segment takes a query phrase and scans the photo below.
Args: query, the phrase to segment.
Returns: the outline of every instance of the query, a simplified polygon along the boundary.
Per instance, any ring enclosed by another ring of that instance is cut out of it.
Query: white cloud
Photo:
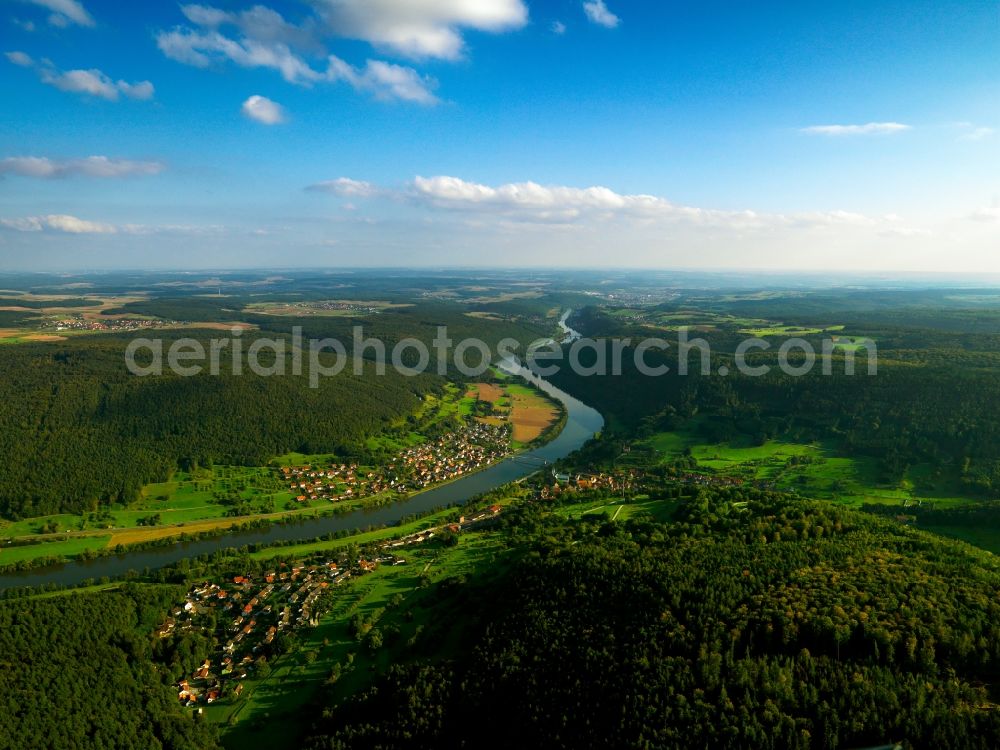
[[[112,101],[118,100],[121,93],[132,99],[149,100],[154,94],[154,88],[152,83],[148,81],[129,83],[123,80],[114,81],[99,69],[78,69],[60,72],[47,58],[37,63],[27,54],[17,51],[12,51],[5,54],[11,63],[23,67],[34,67],[42,82],[65,92],[79,93]]]
[[[33,21],[14,18],[11,20],[14,24],[23,30],[30,33],[35,31],[36,27]]]
[[[615,28],[620,24],[620,19],[617,15],[610,11],[603,0],[588,0],[582,4],[587,17],[591,22],[605,27],[610,29]]]
[[[844,125],[824,125],[802,128],[800,132],[811,135],[817,135],[838,137],[843,136],[876,135],[891,135],[911,130],[913,126],[894,122],[871,122],[866,124]]]
[[[562,35],[566,32],[566,28],[565,24],[560,21],[556,20],[551,25],[551,30],[554,34],[558,35]]]
[[[490,211],[549,220],[574,220],[586,214],[611,216],[619,214],[652,217],[698,216],[702,210],[675,206],[665,199],[650,195],[623,195],[601,186],[582,188],[559,186],[544,186],[534,182],[510,183],[494,187],[466,181],[460,178],[448,176],[423,177],[417,176],[412,183],[413,197],[419,202],[445,209]]]
[[[4,54],[10,62],[21,67],[29,67],[34,65],[33,59],[25,53],[20,51],[9,51]]]
[[[439,101],[431,89],[436,85],[434,81],[422,76],[415,69],[377,60],[367,60],[364,68],[357,68],[334,56],[330,55],[326,77],[331,82],[344,81],[357,90],[370,92],[375,98],[387,101],[398,100],[427,105],[435,104]]]
[[[0,219],[0,226],[17,231],[30,232],[53,231],[72,234],[114,234],[119,230],[113,225],[85,220],[69,215],[55,214],[40,216],[34,216],[11,219]]]
[[[438,101],[431,90],[435,84],[413,69],[377,60],[368,60],[363,68],[354,67],[335,55],[328,56],[326,69],[322,72],[313,68],[281,41],[264,43],[248,38],[236,41],[216,31],[176,30],[159,34],[156,43],[169,58],[198,67],[207,67],[214,60],[229,60],[243,67],[264,67],[279,71],[285,80],[291,83],[309,86],[320,82],[333,83],[343,80],[357,90],[367,92],[382,100],[399,100],[431,105]]]
[[[225,26],[235,27],[246,37],[262,43],[282,44],[310,51],[321,55],[326,53],[319,39],[319,26],[315,19],[308,19],[300,25],[289,23],[277,12],[260,4],[240,12],[229,12],[214,7],[194,4],[181,6],[181,11],[190,22],[207,29],[215,30]]]
[[[241,110],[245,116],[266,125],[273,125],[285,122],[286,118],[283,107],[277,103],[265,97],[258,95],[252,95],[243,103]]]
[[[300,57],[291,51],[286,43],[267,43],[247,38],[237,41],[228,37],[217,31],[200,31],[179,29],[168,32],[162,32],[156,36],[158,47],[166,56],[179,62],[197,67],[207,67],[214,61],[229,60],[243,67],[252,68],[263,67],[279,71],[284,79],[290,83],[307,85],[323,80],[323,74],[314,70]]]
[[[258,5],[242,11],[230,11],[207,5],[189,4],[180,7],[189,24],[156,34],[157,46],[167,57],[182,63],[203,68],[228,61],[247,68],[268,68],[278,71],[287,82],[304,86],[342,82],[382,100],[404,101],[428,105],[438,103],[434,80],[409,67],[378,59],[367,59],[363,65],[352,65],[337,55],[327,55],[325,39],[335,36],[366,41],[381,49],[416,58],[460,59],[464,51],[464,31],[471,30],[497,33],[525,26],[529,13],[523,0],[310,0],[314,14],[294,23],[270,8]]]
[[[506,223],[572,224],[585,221],[627,221],[639,226],[664,222],[740,230],[761,230],[779,228],[810,228],[840,226],[876,226],[884,222],[844,210],[793,214],[768,214],[751,211],[729,211],[677,205],[662,197],[644,194],[621,194],[602,186],[582,188],[563,186],[546,186],[533,182],[511,183],[493,186],[470,182],[454,176],[416,177],[405,190],[392,190],[344,177],[312,185],[308,189],[333,193],[342,197],[365,198],[380,196],[402,199],[426,208],[495,217]]]
[[[372,197],[380,192],[376,186],[369,182],[356,180],[344,176],[333,180],[317,183],[306,188],[312,191],[328,192],[343,197]]]
[[[52,15],[49,16],[49,23],[55,26],[64,27],[72,23],[87,27],[95,26],[94,20],[78,0],[25,0],[25,1],[52,11]]]
[[[153,84],[148,81],[142,81],[134,84],[130,84],[122,80],[118,80],[116,85],[121,92],[130,98],[140,100],[149,100],[154,96],[155,90]]]
[[[331,31],[342,37],[362,40],[407,56],[418,58],[436,58],[453,60],[461,57],[464,49],[463,29],[497,33],[522,28],[528,21],[528,9],[522,0],[314,0],[317,10]]]
[[[981,126],[976,126],[969,124],[963,128],[964,132],[959,136],[959,140],[972,142],[984,140],[993,136],[996,132],[994,128]]]
[[[114,224],[92,221],[65,214],[49,214],[12,218],[0,218],[0,228],[25,233],[39,233],[50,232],[83,235],[89,234],[102,235],[146,236],[155,235],[180,235],[195,236],[218,235],[228,231],[226,227],[215,225],[164,224],[154,225],[126,223],[122,224]]]
[[[587,217],[609,219],[622,216],[638,219],[681,219],[702,223],[710,222],[721,218],[747,225],[759,223],[759,216],[753,212],[719,212],[675,205],[666,199],[650,195],[623,195],[601,186],[582,188],[562,186],[544,186],[534,182],[510,183],[494,187],[470,182],[452,176],[418,177],[412,183],[412,196],[417,202],[438,208],[498,213],[512,219],[551,222],[573,222]]]
[[[992,207],[976,209],[969,217],[971,220],[979,222],[1000,222],[1000,207],[996,206]]]
[[[60,72],[53,69],[41,69],[42,81],[62,91],[85,94],[110,100],[116,100],[119,95],[119,89],[109,77],[97,69],[82,70],[82,69]]]
[[[120,93],[132,99],[148,100],[154,95],[154,88],[151,82],[143,81],[131,84],[123,80],[114,81],[99,69],[79,69],[62,72],[52,67],[43,65],[39,69],[41,80],[45,83],[65,92],[84,94],[117,102]]]
[[[7,173],[43,179],[68,177],[76,175],[101,178],[118,178],[122,177],[159,174],[165,167],[159,162],[112,159],[105,156],[94,156],[78,159],[56,160],[45,157],[29,157],[8,157],[0,160],[0,175]]]

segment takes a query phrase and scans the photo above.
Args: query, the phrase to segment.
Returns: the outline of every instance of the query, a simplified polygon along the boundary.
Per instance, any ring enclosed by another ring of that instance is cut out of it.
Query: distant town
[[[81,315],[76,315],[61,319],[48,321],[43,324],[42,328],[58,331],[100,331],[104,332],[131,331],[174,326],[179,325],[177,321],[128,318],[110,318],[106,320],[95,320],[85,318]]]

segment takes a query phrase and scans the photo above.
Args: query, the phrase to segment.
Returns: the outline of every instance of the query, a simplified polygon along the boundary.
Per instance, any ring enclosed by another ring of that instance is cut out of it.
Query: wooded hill
[[[28,750],[77,750],[81,748],[103,748],[107,750],[211,750],[216,747],[213,729],[181,711],[167,673],[153,664],[149,635],[184,590],[173,586],[127,585],[118,591],[59,595],[50,598],[22,599],[0,603],[0,662],[3,666],[5,686],[0,693],[0,747]]]
[[[1000,568],[994,559],[970,548],[841,507],[756,491],[668,489],[682,501],[674,523],[567,521],[528,508],[506,520],[517,560],[502,582],[485,591],[470,577],[461,624],[469,652],[453,657],[406,660],[357,699],[330,711],[314,730],[309,748],[455,748],[481,745],[534,748],[575,747],[852,748],[902,742],[906,748],[992,748],[1000,744],[1000,718],[992,690],[1000,668],[1000,604],[996,599]],[[413,654],[434,646],[418,642]]]
[[[800,442],[831,441],[844,456],[870,456],[879,460],[885,482],[899,481],[910,467],[923,462],[961,482],[967,494],[1000,498],[1000,380],[996,375],[1000,360],[1000,336],[983,334],[952,335],[929,329],[883,327],[865,329],[865,335],[875,336],[878,346],[878,375],[868,376],[866,353],[857,354],[855,375],[845,375],[843,353],[834,355],[831,375],[823,375],[819,362],[808,375],[796,377],[781,372],[774,351],[784,338],[775,336],[773,351],[753,355],[748,364],[770,366],[770,373],[756,378],[739,374],[731,356],[739,335],[732,332],[690,334],[707,339],[712,348],[711,375],[701,376],[697,349],[690,354],[691,376],[678,376],[676,340],[667,336],[673,347],[667,353],[647,352],[646,359],[650,365],[666,364],[672,371],[665,376],[642,376],[633,365],[631,349],[624,352],[622,376],[579,377],[564,367],[551,381],[601,411],[608,418],[610,430],[629,437],[657,430],[685,429],[695,424],[707,442],[724,442],[738,435],[750,436],[760,443],[776,437]],[[581,320],[594,336],[635,334],[630,327],[610,320],[599,310],[589,310]],[[819,352],[822,336],[805,336]],[[729,376],[716,375],[719,365],[729,367]]]
[[[132,501],[144,484],[165,480],[173,469],[220,463],[260,465],[288,451],[355,453],[364,440],[414,411],[425,394],[440,391],[445,379],[433,373],[408,378],[387,366],[385,375],[377,376],[369,362],[363,376],[355,376],[351,364],[335,377],[320,377],[318,389],[309,388],[307,367],[301,376],[291,375],[290,361],[282,377],[256,377],[244,366],[244,375],[233,376],[227,349],[221,357],[220,375],[135,377],[126,369],[123,354],[130,338],[116,335],[82,337],[59,343],[25,343],[4,348],[4,373],[0,388],[0,516],[15,518],[93,510],[102,503]],[[244,353],[258,336],[283,337],[289,359],[291,326],[304,325],[304,339],[338,337],[350,353],[352,325],[364,324],[364,337],[382,339],[388,352],[401,339],[414,336],[430,344],[442,324],[455,342],[474,335],[493,347],[506,335],[528,342],[540,331],[519,325],[472,318],[447,307],[425,306],[358,319],[301,319],[260,316],[272,330],[242,335]],[[177,337],[196,337],[208,348],[208,339],[228,336],[228,331],[157,331],[166,351]],[[186,300],[178,309],[159,309],[168,318],[192,303]],[[415,365],[411,351],[403,362]],[[468,362],[478,364],[477,354],[471,353]],[[427,372],[437,372],[433,359]],[[261,362],[271,363],[266,351]]]

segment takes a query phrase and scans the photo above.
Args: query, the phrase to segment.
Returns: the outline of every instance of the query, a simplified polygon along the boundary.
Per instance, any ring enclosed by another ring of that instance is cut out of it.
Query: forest
[[[101,503],[134,500],[144,484],[164,480],[175,469],[218,463],[263,465],[277,455],[296,449],[306,452],[337,451],[353,445],[414,410],[422,395],[440,387],[441,380],[431,376],[403,377],[390,368],[384,377],[357,377],[348,369],[335,378],[321,378],[319,388],[310,389],[307,377],[237,377],[223,367],[220,374],[184,378],[169,374],[137,378],[126,370],[122,357],[125,341],[109,337],[62,345],[26,344],[5,348],[5,374],[0,383],[0,512],[10,518],[96,510]]]
[[[915,748],[991,748],[1000,743],[1000,714],[995,709],[993,685],[1000,670],[1000,606],[995,599],[1000,569],[994,558],[888,521],[837,506],[758,491],[663,488],[680,502],[672,521],[568,521],[528,506],[506,523],[515,563],[488,592],[468,581],[463,655],[405,660],[355,699],[331,707],[313,730],[309,748],[468,747],[489,740],[507,747],[673,747],[848,748],[898,743]]]
[[[85,747],[112,750],[211,750],[217,746],[212,728],[181,713],[167,672],[154,663],[149,635],[182,590],[172,586],[127,584],[118,590],[89,594],[69,594],[0,603],[0,659],[5,673],[5,688],[0,695],[0,747],[29,749],[72,750]]]
[[[439,393],[445,382],[433,360],[428,373],[409,378],[388,367],[384,376],[375,377],[371,362],[360,377],[347,368],[337,376],[319,378],[319,388],[310,388],[308,375],[262,378],[233,375],[230,361],[223,356],[220,374],[181,378],[169,373],[137,378],[127,371],[122,357],[129,340],[116,334],[49,343],[26,343],[4,348],[5,371],[0,387],[0,516],[13,519],[63,512],[93,511],[106,502],[131,502],[144,484],[165,480],[173,470],[215,464],[262,465],[288,451],[357,453],[364,441],[414,412],[425,394]],[[506,335],[528,342],[543,329],[518,324],[472,318],[451,306],[425,305],[365,318],[298,319],[256,316],[271,329],[243,336],[245,352],[259,335],[288,340],[293,325],[304,326],[303,339],[335,337],[350,347],[353,325],[364,325],[364,337],[381,339],[389,352],[400,339],[416,336],[430,343],[440,326],[446,326],[453,341],[476,335],[492,347]],[[213,300],[163,300],[141,303],[167,318],[182,315],[234,320]],[[201,341],[207,350],[212,331],[160,331],[165,347],[185,334]]]
[[[733,365],[733,349],[747,335],[731,330],[697,334],[712,345],[712,376],[676,374],[676,351],[646,353],[649,364],[667,364],[672,372],[662,376],[644,376],[635,369],[630,350],[625,351],[623,375],[580,377],[565,368],[551,380],[604,413],[612,430],[628,438],[694,424],[708,442],[724,442],[739,434],[751,436],[757,443],[778,438],[794,441],[832,441],[843,456],[869,456],[878,460],[885,482],[899,481],[913,465],[927,463],[937,475],[949,474],[972,497],[1000,498],[1000,384],[995,375],[1000,359],[1000,334],[953,334],[911,326],[904,328],[882,322],[858,330],[878,341],[877,375],[868,375],[865,351],[857,354],[855,375],[845,374],[844,353],[834,353],[831,374],[824,375],[819,365],[806,375],[795,377],[780,371],[774,351],[748,356],[748,365],[768,365],[769,373],[758,377],[742,376]],[[642,332],[632,324],[614,319],[603,310],[590,307],[573,320],[592,336],[632,336]],[[820,335],[803,335],[820,352]],[[714,375],[720,364],[730,368],[728,378]],[[691,373],[697,373],[697,351],[691,354]],[[945,310],[937,317],[947,319],[953,312]]]

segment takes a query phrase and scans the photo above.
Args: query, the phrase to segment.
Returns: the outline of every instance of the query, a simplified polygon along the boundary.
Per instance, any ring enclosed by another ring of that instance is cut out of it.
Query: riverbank
[[[345,513],[293,518],[286,523],[246,527],[212,534],[210,538],[194,538],[186,540],[168,540],[168,544],[139,550],[115,552],[110,555],[0,574],[0,588],[48,585],[75,585],[88,579],[113,578],[126,574],[129,570],[155,569],[186,558],[211,553],[220,549],[285,540],[306,541],[328,534],[397,524],[402,518],[433,509],[462,504],[474,497],[521,478],[575,451],[603,427],[603,420],[598,412],[522,367],[516,367],[512,372],[560,403],[567,413],[563,429],[546,444],[515,454],[492,466],[463,476],[445,484],[416,493],[403,500],[371,509],[360,509]]]

